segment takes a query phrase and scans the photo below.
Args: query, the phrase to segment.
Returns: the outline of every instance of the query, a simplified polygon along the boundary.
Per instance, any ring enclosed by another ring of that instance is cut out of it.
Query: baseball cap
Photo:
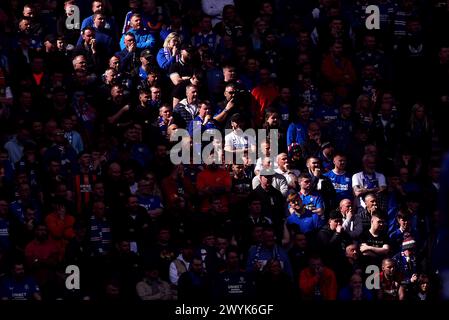
[[[409,236],[405,236],[403,241],[402,244],[402,251],[413,249],[415,248],[415,245],[416,243],[413,237]]]
[[[323,150],[327,148],[333,147],[334,146],[330,143],[332,142],[327,142],[329,141],[322,143],[321,148],[321,150]]]
[[[275,175],[275,170],[270,167],[268,168],[262,168],[260,172],[260,176],[271,176]]]
[[[191,44],[187,43],[185,43],[181,45],[181,50],[184,50],[190,53],[193,53],[194,52],[194,48]]]
[[[46,43],[44,42],[49,41],[50,43],[54,43],[56,42],[56,38],[53,34],[49,34],[47,35],[46,35],[43,42]]]
[[[332,210],[334,211],[331,211],[329,215],[329,219],[334,220],[338,219],[342,220],[343,218],[342,214],[338,211],[336,210]]]
[[[143,57],[147,59],[151,57],[153,57],[153,55],[149,49],[146,49],[142,51],[140,55],[140,57]]]

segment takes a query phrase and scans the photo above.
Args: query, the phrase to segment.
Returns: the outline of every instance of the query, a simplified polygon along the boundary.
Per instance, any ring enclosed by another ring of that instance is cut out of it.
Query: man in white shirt
[[[364,195],[371,193],[375,194],[378,196],[382,194],[387,188],[385,176],[381,173],[375,171],[376,163],[376,158],[370,155],[365,155],[362,160],[363,164],[363,171],[356,173],[352,176],[352,184],[355,197],[358,199],[357,204],[359,206],[365,207],[366,206],[363,200]]]
[[[276,189],[280,191],[285,198],[288,194],[289,186],[288,187],[287,179],[281,174],[277,172],[276,172],[272,169],[271,160],[269,157],[265,157],[263,161],[263,167],[261,171],[268,172],[272,173],[272,186]],[[257,188],[257,187],[260,183],[260,174],[256,176],[255,176],[252,181],[252,186],[253,190]]]
[[[293,189],[296,188],[296,183],[297,179],[298,175],[299,177],[300,171],[295,169],[291,171],[289,165],[288,161],[288,157],[286,153],[282,153],[277,156],[276,160],[277,166],[275,166],[275,172],[284,176],[285,177],[289,187]]]
[[[238,159],[245,154],[255,155],[257,150],[255,137],[247,134],[244,132],[242,127],[243,123],[243,119],[240,114],[236,113],[231,118],[231,122],[232,132],[226,134],[225,139],[225,144],[224,149],[227,154],[227,158],[231,159]],[[241,163],[244,161],[240,159]]]

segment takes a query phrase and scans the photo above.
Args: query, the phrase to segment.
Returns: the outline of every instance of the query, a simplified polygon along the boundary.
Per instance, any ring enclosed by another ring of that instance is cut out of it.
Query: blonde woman
[[[178,34],[172,31],[166,38],[164,42],[163,47],[158,51],[157,58],[157,62],[161,69],[168,71],[171,65],[176,62],[179,58],[180,49],[179,48],[180,42],[180,38]]]

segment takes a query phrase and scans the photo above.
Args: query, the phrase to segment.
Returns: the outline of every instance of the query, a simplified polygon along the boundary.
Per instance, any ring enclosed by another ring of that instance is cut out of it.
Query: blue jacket
[[[142,50],[147,49],[151,49],[155,46],[156,42],[154,36],[144,29],[134,30],[136,29],[131,29],[127,32],[133,33],[134,34],[137,48]],[[124,39],[126,35],[127,34],[123,34],[120,41],[120,47],[122,50],[125,49]]]
[[[289,125],[287,132],[287,146],[291,146],[290,145],[295,142],[303,146],[307,138],[307,126],[300,122],[294,122]]]
[[[293,214],[288,217],[286,221],[287,225],[294,224],[298,226],[299,226],[300,232],[303,233],[308,233],[312,232],[317,231],[324,225],[324,220],[323,220],[316,214],[308,210],[307,209],[303,215],[302,213],[299,217],[297,214]]]
[[[114,17],[106,17],[105,29],[108,30],[106,31],[112,34],[110,35],[115,35],[117,30],[117,28]],[[81,31],[82,30],[87,26],[94,27],[93,15],[91,15],[83,20],[81,27]]]
[[[282,248],[277,245],[275,245],[272,249],[266,248],[260,245],[255,245],[250,248],[248,255],[247,266],[247,271],[252,272],[254,267],[254,264],[257,260],[265,266],[266,262],[271,259],[278,259],[281,263],[284,271],[291,277],[293,276],[292,270],[289,258],[287,253]]]
[[[164,48],[162,48],[158,51],[157,56],[157,62],[160,68],[166,71],[168,71],[171,65],[176,62],[176,56],[171,56],[171,52],[168,56],[168,54]]]

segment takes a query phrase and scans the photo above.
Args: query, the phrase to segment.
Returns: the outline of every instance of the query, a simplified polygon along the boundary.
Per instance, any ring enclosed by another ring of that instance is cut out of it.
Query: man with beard
[[[12,271],[12,275],[8,277],[1,283],[0,288],[0,294],[1,300],[42,300],[39,287],[33,278],[25,274],[24,264],[18,261],[13,264]]]

